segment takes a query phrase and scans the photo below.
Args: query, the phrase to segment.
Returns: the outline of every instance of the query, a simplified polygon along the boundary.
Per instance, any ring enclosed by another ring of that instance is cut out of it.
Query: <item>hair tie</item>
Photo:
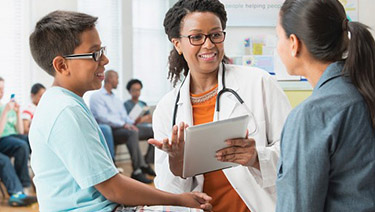
[[[346,18],[345,18],[342,23],[342,29],[343,31],[347,31],[348,29],[348,24],[349,20]]]

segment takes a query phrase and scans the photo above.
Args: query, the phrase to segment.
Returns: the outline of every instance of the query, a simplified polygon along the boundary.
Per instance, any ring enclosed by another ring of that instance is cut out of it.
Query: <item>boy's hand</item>
[[[211,211],[212,207],[212,205],[208,202],[212,200],[212,198],[211,197],[204,193],[198,192],[188,192],[190,193],[186,193],[180,194],[181,199],[180,200],[180,205],[187,207],[193,208],[197,208],[201,209],[205,211]]]

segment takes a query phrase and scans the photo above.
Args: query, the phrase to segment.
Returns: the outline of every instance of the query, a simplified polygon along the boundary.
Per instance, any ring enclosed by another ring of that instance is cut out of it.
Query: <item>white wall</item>
[[[131,79],[133,78],[133,48],[132,38],[133,40],[132,24],[133,20],[132,19],[132,0],[123,0],[122,8],[123,14],[122,12],[123,17],[122,18],[123,46],[122,45],[123,51],[123,68],[121,78],[122,81],[124,86],[119,87],[118,89],[124,90],[125,83],[126,83]],[[122,99],[129,99],[130,97],[131,96],[127,92],[123,92]]]
[[[373,36],[375,37],[375,1],[373,0],[359,0],[359,21],[367,25],[373,29],[371,31]]]
[[[225,43],[226,49],[226,55],[231,56],[244,55],[244,49],[243,44],[246,37],[261,35],[271,35],[276,36],[276,32],[275,27],[229,27],[225,30],[227,31],[227,35]],[[367,25],[372,28],[371,32],[375,38],[375,0],[359,0],[359,21]]]
[[[120,76],[122,82],[127,82],[133,75],[132,52],[133,54],[132,45],[132,19],[131,15],[132,11],[132,0],[123,0],[122,8],[123,12],[122,22],[123,28],[123,70]],[[228,27],[227,32],[227,38],[225,43],[226,47],[226,55],[243,55],[243,39],[249,36],[267,34],[276,35],[274,27],[256,27],[252,28],[248,27]],[[37,21],[42,17],[48,13],[58,9],[61,10],[70,10],[77,11],[77,0],[55,0],[51,1],[43,0],[33,0],[31,3],[31,13],[32,17],[31,21],[30,32],[31,32]],[[359,0],[359,21],[375,29],[375,20],[375,0]],[[32,65],[32,72],[33,74],[31,78],[32,83],[36,82],[40,82],[47,86],[51,85],[53,79],[36,65],[34,61],[31,61]],[[123,99],[128,98],[128,95],[125,91],[122,97]],[[371,33],[375,36],[375,32],[373,29]],[[174,0],[169,1],[174,2]]]

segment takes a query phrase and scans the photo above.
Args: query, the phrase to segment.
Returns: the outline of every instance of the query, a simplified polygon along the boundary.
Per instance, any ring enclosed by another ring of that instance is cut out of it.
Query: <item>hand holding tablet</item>
[[[224,162],[218,161],[216,158],[216,152],[227,147],[226,140],[236,138],[245,138],[247,130],[247,126],[249,121],[249,116],[247,115],[237,117],[205,124],[195,126],[186,128],[185,136],[186,134],[184,152],[183,171],[182,178],[191,177],[200,174],[221,169],[239,165],[238,163]]]

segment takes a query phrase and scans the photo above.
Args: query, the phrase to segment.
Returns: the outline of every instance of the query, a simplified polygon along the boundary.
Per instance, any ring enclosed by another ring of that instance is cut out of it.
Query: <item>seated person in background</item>
[[[105,139],[111,155],[113,162],[115,162],[115,153],[113,137],[111,127],[109,125],[105,124],[99,124],[99,126],[102,132]]]
[[[131,96],[131,99],[127,100],[124,104],[124,106],[128,114],[131,112],[135,105],[139,105],[142,108],[147,107],[147,105],[145,101],[139,100],[139,98],[141,94],[141,90],[143,86],[141,81],[137,79],[131,79],[127,84],[126,88]],[[148,110],[144,115],[139,117],[135,120],[134,120],[139,130],[139,139],[142,140],[146,140],[150,138],[153,138],[152,121],[152,114]],[[148,163],[153,163],[154,161],[154,146],[150,144],[149,144],[148,148],[147,153],[145,156],[145,161]]]
[[[104,138],[106,142],[111,155],[112,161],[115,162],[115,149],[113,136],[111,127],[109,125],[105,124],[99,124],[100,129],[103,134]],[[117,170],[121,173],[125,172],[124,171],[124,169],[116,166]]]
[[[19,106],[13,99],[4,106],[0,105],[0,135],[5,133],[6,136],[0,136],[0,178],[3,182],[7,190],[10,197],[9,202],[10,206],[25,206],[37,201],[35,197],[28,196],[23,193],[23,188],[29,187],[31,185],[31,181],[28,170],[29,148],[27,143],[23,140],[13,136],[7,136],[13,125],[10,124],[9,120],[15,120],[10,123],[16,122],[20,127],[19,110]],[[2,99],[4,92],[4,79],[0,77],[0,100]],[[11,163],[9,157],[14,157],[14,168]]]
[[[23,110],[22,115],[23,124],[24,128],[24,134],[26,135],[28,134],[32,119],[34,115],[34,112],[40,100],[46,89],[45,88],[42,84],[38,83],[37,83],[33,85],[31,89],[31,98],[32,102],[27,106],[25,110]]]
[[[92,94],[90,101],[90,108],[96,120],[100,124],[106,124],[111,126],[115,144],[126,144],[130,154],[132,162],[133,172],[131,175],[132,178],[145,183],[151,183],[153,180],[148,179],[145,174],[156,175],[152,169],[145,161],[142,155],[139,144],[138,128],[134,125],[134,121],[129,118],[123,105],[121,100],[119,99],[113,94],[112,89],[116,89],[118,84],[118,74],[112,70],[107,70],[105,74],[104,86],[98,91]]]
[[[29,145],[29,141],[27,136],[22,134],[24,133],[23,124],[21,118],[20,106],[13,97],[6,105],[0,105],[0,146],[2,141],[4,146],[4,140],[9,141],[9,145],[14,145],[17,143],[24,143]],[[0,77],[0,90],[4,90],[4,79]],[[3,95],[3,91],[1,91],[0,100],[2,99]]]
[[[99,89],[104,78],[104,66],[109,62],[95,26],[97,18],[86,14],[66,11],[54,11],[37,22],[34,32],[30,35],[30,45],[32,56],[39,66],[54,78],[53,86],[46,91],[35,112],[29,135],[33,151],[31,158],[31,165],[35,174],[34,180],[36,187],[40,211],[118,211],[124,205],[158,205],[162,204],[177,205],[206,209],[210,209],[209,197],[202,193],[195,193],[173,194],[161,191],[118,173],[111,158],[108,148],[98,125],[82,97],[87,91]]]
[[[28,174],[28,169],[27,165],[29,156],[28,147],[25,143],[22,145],[16,147],[18,148],[13,148],[13,151],[0,152],[0,178],[5,186],[10,197],[7,203],[11,206],[27,206],[33,203],[37,202],[36,197],[24,194],[23,187],[29,187],[31,183],[30,178]],[[15,161],[15,165],[18,166],[19,170],[15,170],[11,162],[9,157],[14,157]]]

